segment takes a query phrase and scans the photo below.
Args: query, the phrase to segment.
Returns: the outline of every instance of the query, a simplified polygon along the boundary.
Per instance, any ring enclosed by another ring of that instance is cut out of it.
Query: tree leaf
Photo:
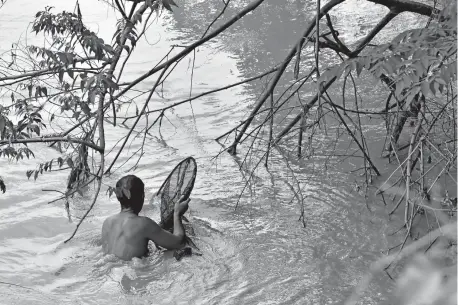
[[[81,103],[80,106],[81,110],[88,116],[90,116],[91,113],[90,110],[89,106],[85,103]]]
[[[83,93],[85,87],[86,79],[82,79],[80,83],[80,88]]]
[[[358,75],[358,78],[361,73],[364,66],[363,62],[362,64],[360,60],[357,60],[356,63],[356,67],[357,77]]]
[[[0,115],[0,135],[2,140],[3,138],[3,131],[6,125],[6,118],[2,115]]]
[[[429,84],[429,87],[431,92],[433,96],[436,96],[437,92],[436,91],[435,85],[434,87],[435,83],[433,79]]]
[[[0,177],[0,191],[1,189],[2,193],[5,193],[6,191],[6,186],[3,179]]]
[[[67,158],[67,160],[66,160],[69,167],[73,168],[74,166],[73,160],[71,158]]]
[[[90,90],[88,96],[88,103],[90,103],[94,104],[96,98],[96,94],[95,90]]]
[[[425,80],[421,83],[421,91],[424,96],[427,97],[429,96],[431,92],[430,91],[429,83]]]
[[[32,131],[35,132],[39,137],[40,135],[40,129],[38,125],[34,124],[32,126]]]
[[[172,12],[172,9],[170,5],[169,0],[163,0],[162,3],[165,8],[171,12]]]
[[[69,53],[64,54],[66,55],[67,63],[69,64],[73,64],[74,60],[74,58],[73,54]]]
[[[129,55],[130,51],[130,47],[126,45],[123,45],[123,49],[127,49],[126,50]]]
[[[402,79],[396,83],[396,87],[395,94],[399,99],[401,96],[401,94],[403,90],[405,87],[404,81]]]
[[[422,64],[424,68],[424,69],[428,69],[429,65],[428,57],[426,55],[420,58]]]
[[[79,195],[83,197],[84,195],[81,188],[78,188],[76,191]]]
[[[447,85],[447,84],[444,79],[443,79],[439,77],[438,76],[435,80],[436,82],[443,85]]]
[[[64,71],[65,70],[60,70],[59,73],[59,80],[62,84],[63,83]]]
[[[85,89],[88,90],[92,85],[95,81],[95,77],[93,76],[91,77],[86,80]]]

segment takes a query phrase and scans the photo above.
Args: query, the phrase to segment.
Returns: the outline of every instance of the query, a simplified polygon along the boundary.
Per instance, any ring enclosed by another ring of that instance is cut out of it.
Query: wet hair
[[[116,184],[115,192],[116,196],[120,203],[122,208],[129,208],[138,214],[141,210],[143,206],[144,198],[144,184],[141,179],[136,176],[132,175],[128,175],[121,178]]]

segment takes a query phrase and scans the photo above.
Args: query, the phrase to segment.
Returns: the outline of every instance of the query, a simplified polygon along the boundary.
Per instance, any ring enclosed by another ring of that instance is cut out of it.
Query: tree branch
[[[400,13],[394,10],[390,10],[379,22],[371,31],[359,44],[355,50],[350,55],[350,57],[356,57],[366,46],[390,21]]]
[[[148,111],[144,113],[140,113],[139,115],[145,114],[149,114],[157,112],[162,112],[169,109],[177,106],[191,101],[199,98],[203,96],[221,91],[226,90],[239,85],[250,82],[254,80],[259,79],[278,70],[278,67],[270,70],[261,74],[245,80],[235,83],[216,89],[205,92],[202,93],[195,96],[162,108],[149,111]],[[136,114],[135,116],[123,117],[119,117],[123,119],[125,119],[124,120],[123,124],[126,120],[136,118],[137,116]]]
[[[314,21],[309,23],[309,25],[303,33],[301,37],[290,51],[269,84],[268,88],[264,92],[250,114],[249,117],[234,141],[227,151],[231,154],[236,154],[236,147],[254,118],[256,114],[267,99],[272,93],[278,82],[286,69],[286,68],[298,50],[302,49],[302,46],[306,39],[306,38],[311,32],[315,26],[315,22],[316,18],[320,18],[330,10],[337,5],[345,1],[346,0],[332,0],[327,3],[321,8],[319,16],[314,18]]]
[[[77,143],[80,144],[84,145],[93,149],[101,153],[105,152],[104,151],[104,148],[96,145],[93,143],[82,140],[77,138],[67,137],[42,137],[38,138],[19,139],[15,139],[1,140],[0,142],[0,146],[6,145],[9,144],[15,144],[36,143],[59,142]]]
[[[173,57],[165,62],[157,66],[133,81],[125,88],[112,99],[116,100],[123,95],[133,87],[147,78],[151,76],[157,72],[169,66],[178,60],[185,56],[191,52],[196,48],[201,45],[215,37],[227,29],[236,22],[244,16],[255,9],[265,1],[263,0],[256,0],[248,5],[241,11],[220,27],[203,38],[195,42]]]
[[[429,16],[435,11],[434,7],[418,2],[411,1],[407,0],[367,0],[367,1],[383,5],[387,7],[392,11],[399,13],[407,11],[415,13],[422,15]]]
[[[115,163],[126,144],[129,138],[137,124],[142,116],[140,115],[139,115],[130,129],[122,145],[117,154],[105,172],[105,174],[108,174]],[[160,82],[168,67],[166,67],[162,72],[151,90],[149,95],[146,100],[140,113],[144,113],[146,109],[151,98]]]

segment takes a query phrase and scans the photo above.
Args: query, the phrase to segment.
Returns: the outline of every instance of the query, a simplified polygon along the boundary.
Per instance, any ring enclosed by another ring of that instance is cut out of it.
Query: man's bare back
[[[138,216],[142,208],[144,200],[144,186],[142,181],[137,177],[130,175],[122,178],[117,182],[115,192],[117,197],[121,204],[121,212],[106,219],[102,228],[102,245],[105,253],[113,254],[118,257],[124,260],[129,260],[135,257],[142,257],[148,254],[148,241],[151,240],[158,245],[167,249],[177,249],[182,248],[185,234],[181,220],[181,216],[186,212],[189,200],[179,200],[175,205],[173,234],[164,230],[155,222],[148,217]]]

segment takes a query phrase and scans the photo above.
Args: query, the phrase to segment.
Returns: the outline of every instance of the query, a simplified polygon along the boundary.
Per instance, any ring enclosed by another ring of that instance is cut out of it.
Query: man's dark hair
[[[128,175],[121,178],[116,184],[115,192],[116,196],[120,203],[123,208],[131,208],[134,212],[138,214],[141,210],[143,206],[144,196],[144,184],[141,179],[133,175]]]

